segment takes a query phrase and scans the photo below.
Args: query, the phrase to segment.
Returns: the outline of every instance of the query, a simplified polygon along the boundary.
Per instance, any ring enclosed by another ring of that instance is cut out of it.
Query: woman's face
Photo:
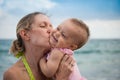
[[[51,23],[49,19],[46,15],[39,14],[34,17],[34,21],[32,25],[32,30],[30,32],[30,40],[32,44],[33,45],[41,47],[45,48],[43,47],[47,48],[50,48],[49,41],[49,35],[52,29],[52,27]]]

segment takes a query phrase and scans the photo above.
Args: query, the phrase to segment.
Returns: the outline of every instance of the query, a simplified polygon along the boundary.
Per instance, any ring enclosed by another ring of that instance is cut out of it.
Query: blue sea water
[[[84,46],[80,49],[75,51],[75,55],[74,55],[76,59],[79,69],[82,75],[88,79],[89,80],[120,80],[120,39],[91,39],[93,40],[89,40],[85,46]],[[3,74],[5,71],[6,70],[13,64],[18,60],[12,56],[14,55],[8,54],[9,50],[12,40],[0,40],[0,80],[3,80]]]

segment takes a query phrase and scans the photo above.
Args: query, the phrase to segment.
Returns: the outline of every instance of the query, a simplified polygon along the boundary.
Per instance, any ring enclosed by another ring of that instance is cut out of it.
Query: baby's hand
[[[60,50],[57,48],[53,48],[55,49],[52,49],[50,54],[59,55],[57,56],[62,56],[63,58],[64,53]]]

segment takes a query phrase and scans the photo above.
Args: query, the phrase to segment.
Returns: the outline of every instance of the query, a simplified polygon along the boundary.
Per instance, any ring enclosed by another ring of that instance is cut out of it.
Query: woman
[[[20,20],[17,26],[16,32],[17,36],[17,38],[13,43],[12,47],[11,48],[11,52],[14,53],[15,56],[20,56],[21,53],[21,57],[18,62],[17,62],[10,68],[4,73],[4,80],[49,80],[44,76],[39,68],[38,63],[39,65],[39,60],[44,56],[46,52],[48,52],[50,48],[49,41],[49,35],[52,29],[52,26],[50,21],[48,17],[44,14],[39,12],[35,12],[27,15]],[[54,80],[67,80],[69,76],[73,69],[71,65],[71,62],[75,61],[70,57],[66,55],[65,55],[62,60],[58,71],[56,74],[56,79]],[[61,52],[57,50],[56,53],[60,53]]]

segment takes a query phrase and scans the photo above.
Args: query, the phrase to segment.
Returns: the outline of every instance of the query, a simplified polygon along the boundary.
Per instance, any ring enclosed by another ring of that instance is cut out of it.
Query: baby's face
[[[50,43],[52,47],[63,48],[69,48],[69,50],[72,44],[73,44],[73,40],[71,40],[79,34],[76,27],[74,27],[75,25],[69,20],[67,20],[62,23],[54,30],[53,31],[50,36]]]

